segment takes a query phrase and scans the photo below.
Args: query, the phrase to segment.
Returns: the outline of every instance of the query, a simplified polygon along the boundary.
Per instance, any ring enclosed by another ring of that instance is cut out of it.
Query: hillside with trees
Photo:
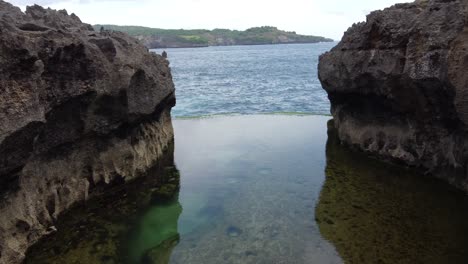
[[[135,26],[98,25],[94,25],[96,30],[111,30],[124,32],[138,39],[149,48],[169,48],[192,47],[220,46],[239,45],[285,44],[290,43],[306,43],[329,42],[334,40],[323,37],[317,36],[300,35],[295,32],[291,32],[280,30],[275,27],[267,26],[251,28],[243,31],[224,29],[205,30],[201,29],[193,30],[187,30],[181,29],[177,30],[169,29],[163,29]]]

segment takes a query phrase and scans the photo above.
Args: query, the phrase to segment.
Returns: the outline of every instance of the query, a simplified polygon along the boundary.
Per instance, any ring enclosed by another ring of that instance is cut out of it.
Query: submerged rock
[[[229,226],[226,230],[226,234],[230,237],[237,237],[241,235],[242,234],[242,230],[235,226]]]
[[[161,160],[142,177],[136,179],[130,183],[113,187],[110,191],[88,200],[85,205],[80,205],[66,211],[60,216],[57,227],[57,232],[45,237],[28,249],[23,263],[27,264],[78,263],[149,263],[153,260],[157,263],[162,263],[171,253],[179,238],[178,229],[178,220],[183,208],[178,201],[178,189],[174,190],[174,200],[170,203],[162,201],[154,201],[154,197],[162,186],[166,185],[177,169],[173,167],[167,170],[167,166],[174,166],[173,152],[172,144]]]
[[[340,43],[329,52],[320,57],[319,68],[319,78],[331,101],[331,110],[340,140],[357,148],[389,160],[396,160],[412,166],[423,168],[424,171],[445,179],[457,187],[468,191],[468,78],[466,72],[468,60],[468,49],[467,2],[459,0],[446,1],[442,0],[428,0],[396,5],[381,11],[375,11],[368,15],[366,22],[356,24],[349,28]]]
[[[315,210],[316,222],[323,237],[334,245],[344,263],[389,263],[409,264],[418,263],[465,263],[468,258],[466,247],[468,240],[468,196],[451,186],[443,184],[437,179],[420,175],[415,170],[382,162],[350,149],[342,145],[337,138],[336,129],[330,124],[328,141],[326,147],[327,166],[325,170],[326,177]]]
[[[59,214],[75,203],[86,199],[112,183],[125,182],[138,176],[154,165],[173,138],[170,110],[175,103],[173,83],[168,61],[161,56],[151,53],[142,45],[124,33],[107,31],[95,32],[91,26],[84,23],[74,14],[68,15],[65,10],[56,11],[38,6],[27,7],[25,14],[20,9],[0,0],[0,196],[0,263],[16,263],[22,259],[27,248],[50,231]]]
[[[166,264],[170,263],[170,260],[172,252],[175,247],[178,243],[180,239],[180,237],[177,233],[177,235],[171,237],[161,243],[161,244],[154,248],[149,250],[143,258],[142,263],[147,264]]]

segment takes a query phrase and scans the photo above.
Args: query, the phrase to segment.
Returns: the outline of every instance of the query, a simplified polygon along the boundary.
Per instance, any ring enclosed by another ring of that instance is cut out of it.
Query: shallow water
[[[337,143],[333,136],[327,137],[327,116],[250,115],[180,120],[175,120],[175,163],[180,175],[180,183],[169,151],[162,182],[151,176],[161,175],[161,170],[120,189],[68,212],[59,219],[58,232],[40,242],[29,251],[26,263],[294,263],[468,263],[468,201],[465,195],[437,180],[424,177],[406,169],[384,164],[348,150]]]
[[[329,114],[329,100],[318,79],[317,68],[319,55],[331,49],[337,43],[329,43],[271,45],[241,46],[171,49],[166,49],[171,66],[176,87],[177,103],[172,112],[173,116],[194,116],[233,113],[248,114],[283,112],[298,112],[318,114]],[[163,50],[152,50],[159,53]]]

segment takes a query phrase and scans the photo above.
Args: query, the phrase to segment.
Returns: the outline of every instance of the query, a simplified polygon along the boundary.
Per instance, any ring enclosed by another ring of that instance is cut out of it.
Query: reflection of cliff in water
[[[468,198],[458,191],[437,180],[419,175],[410,170],[382,163],[367,157],[361,153],[352,152],[340,144],[330,125],[326,152],[327,157],[326,178],[316,209],[316,218],[321,234],[333,244],[346,263],[467,263],[468,255],[466,248],[468,241]]]
[[[25,263],[168,263],[172,250],[178,242],[179,236],[177,229],[177,224],[182,208],[178,200],[180,177],[173,160],[173,145],[155,167],[148,171],[146,176],[137,179],[133,182],[126,185],[118,186],[106,193],[89,201],[84,205],[75,207],[59,217],[57,225],[58,232],[42,239],[27,252]]]
[[[25,164],[16,175],[16,185],[9,185],[6,189],[2,188],[0,203],[0,263],[16,263],[21,261],[27,248],[34,244],[41,238],[54,230],[59,216],[76,204],[93,198],[97,196],[116,185],[131,182],[155,166],[167,150],[173,139],[173,130],[170,113],[170,108],[174,103],[174,98],[167,98],[167,104],[161,104],[162,108],[134,123],[126,123],[106,134],[87,134],[73,142],[57,146],[53,145],[56,134],[45,131],[52,142],[45,140],[44,145],[52,145],[51,149],[43,152],[34,152],[28,159],[21,161]],[[50,129],[58,133],[69,128],[65,124],[70,116],[66,113],[73,113],[75,104],[71,104],[72,108],[53,112],[52,117],[56,115],[67,120],[55,123]],[[171,157],[174,150],[168,150]]]

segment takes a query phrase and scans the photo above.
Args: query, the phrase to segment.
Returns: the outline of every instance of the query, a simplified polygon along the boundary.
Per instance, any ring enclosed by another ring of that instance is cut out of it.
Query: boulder
[[[369,13],[366,22],[355,24],[347,30],[340,43],[329,52],[320,56],[319,69],[319,78],[331,101],[331,111],[340,140],[344,143],[384,159],[419,168],[426,173],[439,177],[468,192],[468,49],[468,19],[467,2],[460,0],[422,0],[411,3],[398,4],[386,9]]]
[[[175,104],[174,87],[168,60],[151,52],[136,40],[123,33],[104,30],[96,33],[90,25],[84,23],[74,14],[68,15],[65,10],[56,11],[35,5],[26,8],[24,14],[20,9],[0,0],[0,263],[16,263],[21,261],[27,248],[41,237],[51,231],[59,214],[77,202],[85,200],[115,183],[126,182],[139,176],[156,163],[173,139],[170,110]]]

